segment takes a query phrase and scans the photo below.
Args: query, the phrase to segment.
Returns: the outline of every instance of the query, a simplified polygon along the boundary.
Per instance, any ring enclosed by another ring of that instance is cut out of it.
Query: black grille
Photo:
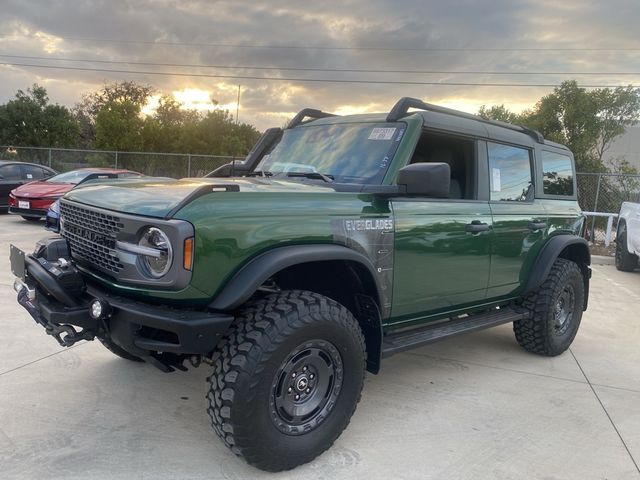
[[[117,274],[123,267],[115,250],[117,234],[122,230],[123,225],[120,221],[119,217],[70,204],[62,201],[60,205],[61,225],[61,234],[68,241],[73,257],[91,264],[108,271]]]

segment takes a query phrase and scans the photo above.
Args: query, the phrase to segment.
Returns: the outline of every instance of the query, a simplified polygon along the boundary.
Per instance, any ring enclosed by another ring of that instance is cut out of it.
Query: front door
[[[424,319],[430,315],[451,311],[464,305],[481,302],[486,296],[490,267],[491,210],[487,201],[461,200],[435,200],[412,198],[394,199],[393,206],[395,221],[395,259],[392,316],[393,323]]]

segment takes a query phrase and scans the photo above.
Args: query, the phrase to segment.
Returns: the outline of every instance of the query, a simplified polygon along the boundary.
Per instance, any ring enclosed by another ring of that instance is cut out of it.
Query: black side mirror
[[[408,165],[399,170],[396,183],[400,186],[405,188],[406,195],[415,195],[440,198],[448,198],[450,185],[450,164],[434,162],[435,163],[417,163]]]

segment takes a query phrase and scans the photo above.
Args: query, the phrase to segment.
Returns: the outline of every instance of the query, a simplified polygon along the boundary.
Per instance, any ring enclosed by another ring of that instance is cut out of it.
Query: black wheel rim
[[[553,314],[554,318],[554,329],[556,334],[560,335],[565,333],[569,327],[575,308],[575,292],[572,285],[569,284],[564,286],[563,290],[558,297],[555,305]]]
[[[341,357],[337,349],[332,343],[322,340],[311,340],[299,346],[290,353],[280,366],[273,380],[270,399],[271,416],[275,424],[282,432],[292,435],[304,434],[314,429],[326,419],[334,407],[343,384],[343,366]]]

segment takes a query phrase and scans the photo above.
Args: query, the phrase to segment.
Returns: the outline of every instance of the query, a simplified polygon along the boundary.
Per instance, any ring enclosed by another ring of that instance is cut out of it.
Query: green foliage
[[[26,91],[18,90],[14,99],[0,106],[0,144],[9,145],[50,147],[66,147],[75,146],[79,132],[79,124],[67,107],[56,104],[50,104],[45,88],[35,84]]]
[[[508,110],[503,104],[499,105],[494,105],[490,107],[486,107],[485,105],[482,105],[479,110],[478,115],[484,118],[489,119],[501,121],[509,123],[516,124],[520,123],[520,116],[517,114]]]
[[[607,167],[603,162],[603,157],[613,140],[624,132],[627,127],[637,123],[640,112],[640,94],[637,88],[625,87],[594,89],[589,91],[580,87],[576,81],[565,81],[550,94],[540,99],[532,110],[526,111],[518,115],[507,110],[503,105],[490,107],[481,107],[479,114],[485,117],[524,125],[539,131],[548,139],[568,146],[574,154],[578,172],[598,172],[607,171]]]
[[[94,145],[99,149],[109,150],[138,151],[143,148],[142,126],[144,122],[141,116],[141,106],[129,100],[122,101],[112,101],[105,104],[97,113],[95,123],[95,136]]]
[[[236,155],[241,156],[247,153],[259,137],[259,132],[251,125],[234,123],[233,118],[228,112],[217,110],[202,114],[194,110],[187,110],[171,96],[164,95],[160,97],[158,106],[152,114],[145,116],[140,113],[154,91],[150,87],[137,85],[131,82],[120,84],[107,85],[101,90],[85,97],[82,106],[78,106],[76,112],[85,116],[92,126],[94,133],[93,146],[100,149],[216,155]],[[157,161],[166,163],[172,160],[159,157]],[[182,165],[182,160],[174,160]]]

